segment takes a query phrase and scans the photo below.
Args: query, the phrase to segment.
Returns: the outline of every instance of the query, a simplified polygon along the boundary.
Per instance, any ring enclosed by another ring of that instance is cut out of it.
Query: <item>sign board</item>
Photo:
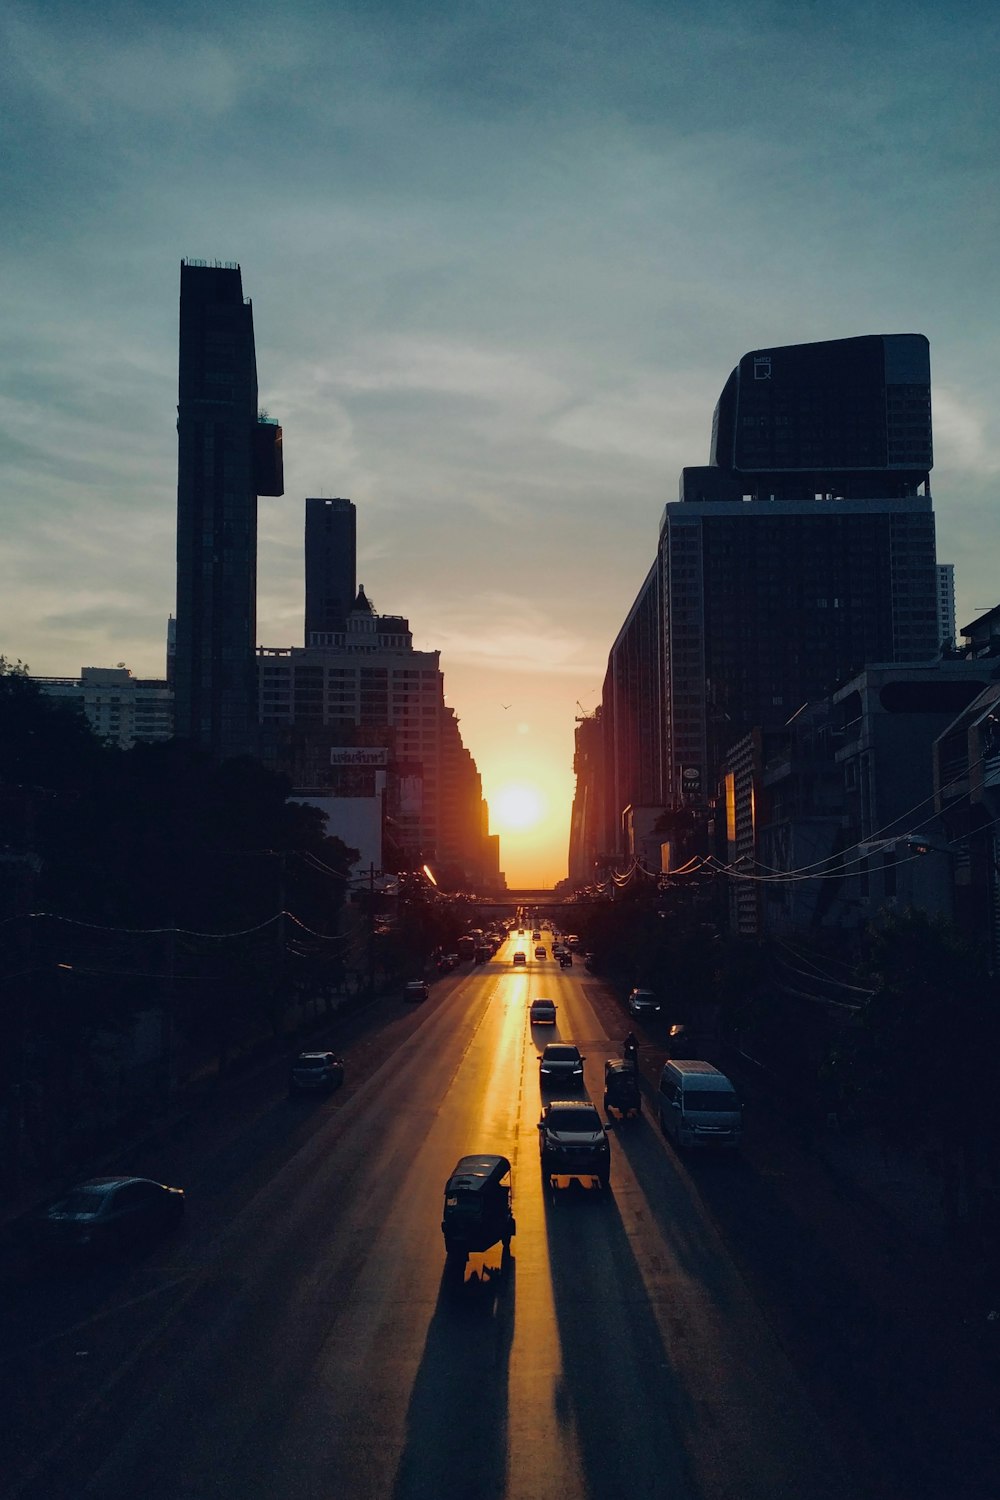
[[[330,749],[330,764],[335,767],[352,768],[385,768],[389,763],[389,750],[384,747],[335,747]]]
[[[684,796],[700,795],[702,785],[701,770],[700,766],[687,766],[682,768],[681,775],[681,791]]]

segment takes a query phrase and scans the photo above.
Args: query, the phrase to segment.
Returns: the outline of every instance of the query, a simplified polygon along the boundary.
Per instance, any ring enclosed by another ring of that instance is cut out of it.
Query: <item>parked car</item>
[[[518,950],[513,955],[512,961],[515,966],[526,965],[527,960],[526,955],[522,950]]]
[[[545,1047],[540,1059],[539,1068],[540,1085],[544,1088],[556,1086],[567,1087],[582,1087],[584,1079],[583,1063],[585,1059],[574,1044],[562,1043],[549,1043]]]
[[[292,1063],[289,1075],[289,1090],[290,1094],[323,1091],[329,1093],[343,1082],[345,1065],[343,1060],[330,1051],[309,1051],[301,1053]]]
[[[92,1178],[79,1184],[45,1210],[35,1224],[36,1238],[42,1248],[59,1252],[112,1253],[143,1245],[168,1232],[180,1222],[185,1206],[184,1190],[144,1178],[124,1175]]]
[[[542,1174],[547,1181],[553,1176],[597,1179],[602,1189],[608,1189],[610,1174],[610,1146],[606,1130],[595,1105],[589,1101],[553,1100],[544,1108],[538,1125]]]
[[[406,983],[403,992],[403,1000],[418,1002],[426,1000],[429,996],[429,986],[424,980],[416,979]]]
[[[529,1008],[530,1024],[556,1024],[556,1005],[550,998],[538,997],[532,1000]]]
[[[631,1015],[638,1017],[653,1017],[659,1015],[661,1010],[661,1004],[654,991],[644,988],[632,988],[628,998],[628,1009]]]

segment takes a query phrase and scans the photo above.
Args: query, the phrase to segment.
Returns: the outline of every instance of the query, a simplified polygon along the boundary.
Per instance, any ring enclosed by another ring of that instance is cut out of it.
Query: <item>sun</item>
[[[491,822],[494,816],[501,829],[509,831],[525,830],[534,827],[542,818],[544,811],[543,799],[535,788],[525,783],[511,783],[501,789],[491,804]]]

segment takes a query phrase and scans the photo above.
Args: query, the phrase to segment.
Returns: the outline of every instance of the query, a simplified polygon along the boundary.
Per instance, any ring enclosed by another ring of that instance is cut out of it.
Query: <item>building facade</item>
[[[83,667],[79,678],[39,677],[34,679],[46,694],[77,703],[96,734],[107,743],[127,750],[139,742],[159,742],[172,738],[174,731],[174,693],[165,680],[135,678],[127,667],[105,668]]]
[[[933,457],[929,345],[921,334],[881,335],[750,351],[733,370],[715,407],[708,465],[683,469],[677,499],[664,508],[655,562],[612,648],[602,696],[602,784],[603,826],[600,835],[578,824],[576,863],[582,870],[600,843],[610,843],[618,859],[625,854],[624,821],[627,807],[664,808],[660,825],[676,860],[708,847],[713,807],[731,748],[780,729],[805,705],[823,699],[868,662],[919,663],[938,658],[941,644],[941,588],[929,478]],[[752,782],[742,750],[729,767],[746,789]],[[741,905],[740,925],[755,921],[748,897]]]
[[[661,805],[663,797],[663,739],[661,573],[656,563],[648,573],[610,651],[602,698],[602,723],[606,736],[603,764],[607,790],[603,805],[607,820],[601,840],[606,851],[625,859],[629,853],[630,838],[625,809]]]
[[[305,646],[312,644],[314,635],[344,630],[357,593],[356,568],[356,508],[348,498],[307,498],[305,502]]]
[[[378,801],[384,868],[407,869],[426,863],[459,866],[472,884],[498,880],[498,846],[488,841],[481,782],[471,756],[463,745],[453,710],[446,705],[438,651],[415,651],[406,618],[378,615],[361,586],[342,631],[314,632],[309,647],[259,648],[257,659],[261,753],[265,763],[289,776],[298,798]],[[343,837],[331,820],[329,831]]]
[[[664,583],[663,662],[665,737],[664,791],[670,806],[697,805],[704,797],[729,746],[754,728],[777,728],[805,703],[827,695],[842,679],[869,661],[921,662],[938,653],[934,522],[929,495],[894,499],[815,501],[681,501],[666,507],[659,540]]]
[[[867,662],[922,662],[936,657],[940,647],[935,532],[928,472],[932,460],[929,350],[921,335],[886,335],[756,351],[744,356],[726,384],[714,415],[710,466],[683,470],[679,501],[665,506],[659,545],[663,608],[664,794],[669,807],[702,803],[729,746],[755,729],[777,728],[805,703],[821,698]]]
[[[939,563],[937,569],[938,638],[942,647],[954,647],[956,640],[956,607],[954,565]]]
[[[252,306],[244,297],[239,266],[186,261],[181,264],[179,345],[176,647],[174,654],[177,734],[221,758],[253,752],[256,736],[256,661],[257,497],[283,493],[281,427],[259,410]]]

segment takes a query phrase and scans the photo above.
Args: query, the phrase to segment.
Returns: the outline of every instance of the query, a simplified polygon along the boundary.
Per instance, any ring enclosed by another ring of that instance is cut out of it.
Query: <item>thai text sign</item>
[[[347,768],[362,767],[366,768],[387,766],[390,752],[384,747],[335,747],[330,749],[330,764],[335,767],[343,767]]]

